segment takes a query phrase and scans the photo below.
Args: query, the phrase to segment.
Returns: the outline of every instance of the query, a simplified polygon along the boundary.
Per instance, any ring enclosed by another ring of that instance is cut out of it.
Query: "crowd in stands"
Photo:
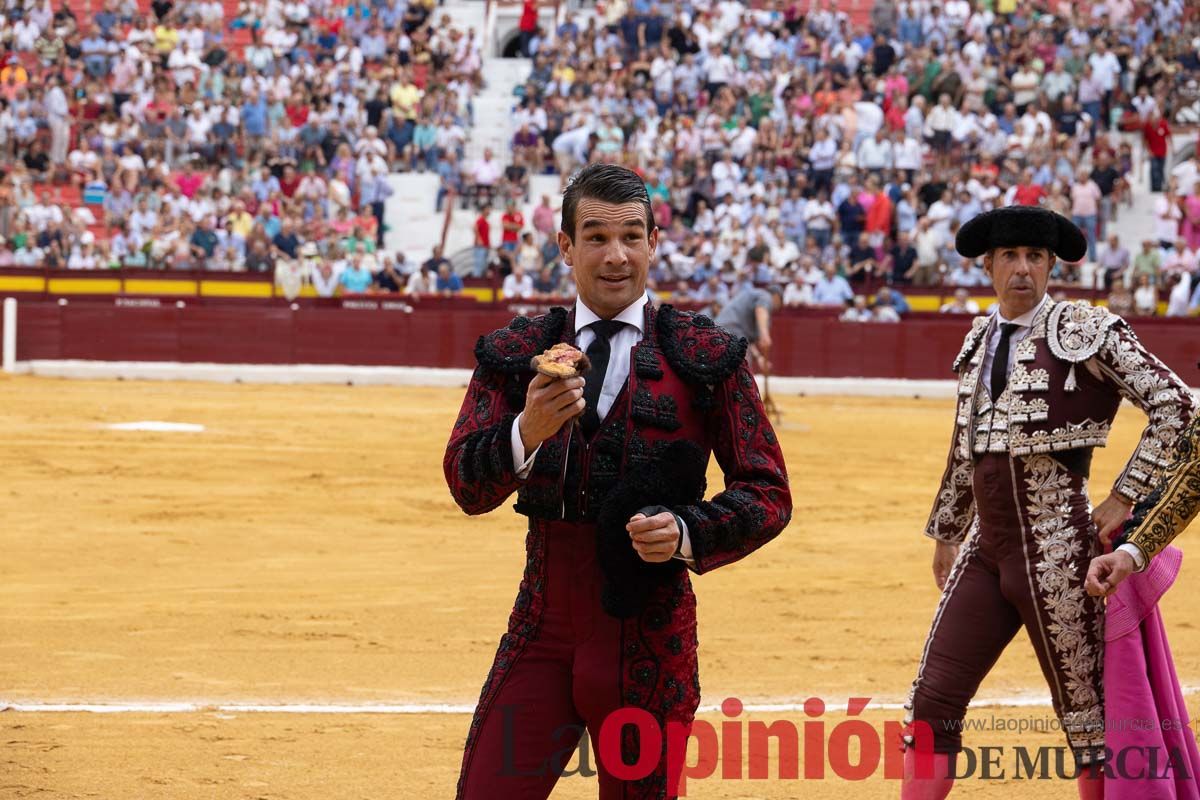
[[[656,287],[677,299],[719,303],[744,285],[784,284],[787,304],[845,306],[847,319],[891,319],[904,313],[887,298],[909,288],[986,286],[980,265],[956,256],[953,235],[964,221],[999,204],[1039,204],[1070,217],[1086,232],[1090,248],[1083,264],[1056,264],[1052,284],[1108,288],[1163,300],[1198,286],[1177,308],[1200,309],[1196,254],[1200,245],[1200,189],[1194,157],[1168,171],[1174,113],[1193,99],[1200,72],[1200,24],[1182,0],[1100,0],[1090,3],[1036,3],[1014,0],[874,2],[867,24],[857,24],[831,0],[809,2],[713,0],[686,4],[615,0],[604,5],[604,17],[579,24],[571,14],[554,31],[535,26],[522,40],[534,62],[528,81],[520,88],[511,158],[527,169],[555,169],[565,178],[586,161],[621,162],[643,173],[662,237],[652,277]],[[1134,193],[1157,192],[1162,267],[1133,259],[1119,266],[1121,248],[1105,244],[1110,226]],[[854,295],[881,285],[893,287],[866,307]],[[1178,237],[1185,240],[1179,255],[1169,255]],[[1135,304],[1147,313],[1157,301]]]
[[[152,0],[68,0],[6,0],[0,22],[0,265],[77,269],[133,267],[273,272],[280,263],[293,272],[312,259],[332,268],[345,292],[358,289],[366,272],[375,286],[387,286],[382,222],[390,172],[425,167],[434,148],[461,153],[471,119],[471,101],[480,83],[481,51],[477,32],[456,28],[431,0]]]
[[[421,265],[381,250],[388,172],[430,169],[439,175],[438,209],[448,200],[476,210],[473,274],[495,276],[507,298],[570,296],[573,282],[554,245],[555,207],[544,197],[528,222],[517,208],[533,173],[556,172],[564,179],[590,160],[622,162],[643,174],[662,238],[650,279],[660,295],[717,308],[744,286],[782,285],[786,304],[844,307],[847,319],[893,319],[907,312],[903,294],[987,286],[981,268],[954,252],[954,233],[968,218],[1001,204],[1039,204],[1073,218],[1090,240],[1084,263],[1055,265],[1053,284],[1105,289],[1116,307],[1194,313],[1200,308],[1200,175],[1195,157],[1173,166],[1173,127],[1200,79],[1200,17],[1186,0],[1096,0],[1086,3],[1009,0],[882,0],[870,4],[869,18],[852,18],[833,0],[611,1],[543,28],[534,0],[524,0],[519,45],[533,61],[529,79],[515,89],[512,147],[467,163],[463,153],[482,66],[479,33],[458,28],[428,0],[156,0],[144,9],[133,0],[101,0],[97,13],[77,16],[68,5],[10,0],[0,31],[0,263],[84,269],[117,266],[276,272],[281,286],[310,282],[322,294],[380,291],[456,293],[462,282],[439,251]],[[1108,230],[1135,193],[1155,192],[1155,239],[1129,251]]]

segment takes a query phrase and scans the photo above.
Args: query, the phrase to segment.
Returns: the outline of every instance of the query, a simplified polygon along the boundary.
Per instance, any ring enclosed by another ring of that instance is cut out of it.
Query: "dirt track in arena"
[[[0,533],[0,700],[23,702],[177,701],[473,704],[506,619],[522,566],[522,522],[508,507],[482,518],[466,518],[452,503],[441,477],[441,454],[462,395],[458,390],[65,381],[13,377],[0,381],[0,461],[6,515]],[[701,675],[706,705],[734,695],[746,702],[871,697],[886,703],[904,699],[937,597],[928,565],[932,544],[919,534],[945,458],[951,411],[950,401],[780,398],[783,442],[796,498],[793,523],[781,538],[745,562],[695,580],[700,607]],[[465,715],[96,714],[0,713],[0,797],[205,798],[451,797],[468,719]],[[880,783],[709,781],[693,784],[691,797],[889,797],[896,791]],[[1200,596],[1191,564],[1163,605],[1182,682],[1200,685]],[[1010,648],[980,692],[989,697],[1046,693],[1024,636]],[[1097,452],[1093,481],[1098,501],[1138,436],[1142,416],[1126,407],[1108,450]],[[204,434],[115,432],[104,426],[141,419],[204,424]],[[1056,734],[975,733],[968,744],[1060,744]],[[1030,797],[1073,797],[1072,786],[1040,782],[1021,789]],[[555,798],[595,796],[589,781],[565,780]],[[964,797],[1005,797],[1004,784],[974,782]],[[1004,710],[1003,717],[1046,718],[1048,708]],[[869,710],[867,718],[880,724],[896,714]],[[759,718],[801,720],[802,715],[780,713]]]

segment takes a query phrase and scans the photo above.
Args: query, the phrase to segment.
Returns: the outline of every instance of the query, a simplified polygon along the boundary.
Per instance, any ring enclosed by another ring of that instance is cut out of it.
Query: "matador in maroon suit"
[[[565,193],[560,248],[575,273],[580,298],[571,312],[560,308],[483,336],[476,346],[477,365],[447,448],[443,468],[454,499],[469,514],[487,513],[516,493],[515,511],[527,517],[526,564],[508,626],[485,682],[467,737],[457,795],[465,799],[533,800],[548,797],[585,729],[596,753],[603,719],[622,706],[646,710],[664,730],[668,722],[691,724],[698,704],[696,607],[688,570],[700,574],[739,560],[777,535],[790,519],[791,501],[782,453],[744,359],[746,345],[703,316],[650,305],[643,287],[657,240],[643,181],[625,168],[598,164],[579,173]],[[617,780],[602,759],[597,763],[601,800],[646,800],[673,797],[663,746],[652,772],[639,780]],[[562,341],[586,349],[593,367],[583,380],[556,382],[532,371],[530,359]],[[705,469],[712,453],[725,474],[725,489],[705,501]],[[636,729],[629,726],[621,737],[622,761],[633,765],[640,751]]]
[[[1058,302],[1045,295],[1055,256],[1074,262],[1085,256],[1087,240],[1071,221],[1042,208],[1014,206],[984,213],[959,229],[955,248],[967,259],[982,256],[999,298],[997,313],[976,319],[953,366],[958,375],[956,412],[947,465],[924,533],[935,540],[934,572],[943,591],[912,686],[906,721],[923,723],[932,737],[934,776],[917,779],[912,747],[907,756],[902,800],[942,800],[951,790],[948,760],[962,748],[962,725],[968,704],[1005,647],[1023,626],[1030,637],[1066,740],[1079,766],[1097,765],[1105,759],[1104,669],[1104,601],[1085,591],[1088,563],[1102,551],[1102,539],[1119,532],[1132,507],[1148,497],[1178,438],[1195,413],[1195,401],[1185,383],[1140,344],[1131,327],[1120,317],[1084,301]],[[1149,416],[1140,441],[1104,502],[1092,510],[1088,482],[1093,449],[1104,446],[1123,398]],[[1100,798],[1104,789],[1094,770],[1084,770],[1078,785],[1081,798]],[[1149,554],[1128,543],[1121,545],[1135,562]],[[916,744],[918,729],[906,733],[906,744]]]

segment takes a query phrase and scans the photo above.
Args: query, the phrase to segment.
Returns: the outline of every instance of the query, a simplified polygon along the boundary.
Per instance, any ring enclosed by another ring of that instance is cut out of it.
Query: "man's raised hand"
[[[579,377],[556,380],[538,372],[528,386],[525,407],[520,420],[520,436],[527,453],[532,452],[545,440],[555,435],[565,423],[582,414],[585,408],[583,397],[584,378]]]

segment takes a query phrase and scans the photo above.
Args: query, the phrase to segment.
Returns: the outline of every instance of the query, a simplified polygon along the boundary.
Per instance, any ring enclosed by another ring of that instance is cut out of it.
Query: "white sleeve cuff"
[[[1134,561],[1136,571],[1141,572],[1145,567],[1145,559],[1141,550],[1137,546],[1127,543],[1120,546],[1116,549],[1129,553]]]
[[[691,543],[686,522],[677,514],[675,515],[680,532],[680,541],[679,550],[673,557],[684,561],[690,568],[695,566]]]
[[[524,446],[520,433],[520,422],[523,416],[523,411],[513,422],[511,437],[511,447],[515,472],[517,477],[522,480],[527,478],[538,452],[540,451],[540,444],[526,459]]]

